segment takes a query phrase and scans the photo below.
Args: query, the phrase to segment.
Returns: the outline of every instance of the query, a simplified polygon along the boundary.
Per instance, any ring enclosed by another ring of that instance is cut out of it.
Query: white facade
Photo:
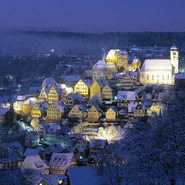
[[[178,73],[178,51],[176,47],[174,45],[171,49],[170,54],[171,52],[171,58],[169,59],[149,59],[145,60],[142,66],[140,74],[140,82],[144,84],[165,84],[170,85],[174,84],[174,74],[177,73]]]

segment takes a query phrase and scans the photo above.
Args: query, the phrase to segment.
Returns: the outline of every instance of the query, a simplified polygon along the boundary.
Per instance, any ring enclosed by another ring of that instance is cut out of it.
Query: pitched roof
[[[61,112],[64,112],[65,106],[65,104],[61,101],[55,101],[54,103]]]
[[[103,112],[99,106],[97,104],[93,104],[93,106],[91,108],[94,106],[96,110],[100,113],[102,113]]]
[[[50,166],[63,166],[67,167],[70,166],[72,159],[74,155],[73,153],[53,153],[50,160]]]
[[[27,148],[25,152],[24,151],[24,156],[34,156],[39,154],[40,150],[39,148],[34,148],[36,149],[31,148]]]
[[[132,100],[132,101],[136,100],[137,93],[134,91],[118,91],[117,96],[117,100]]]
[[[108,67],[105,61],[103,60],[99,60],[93,67],[93,69],[108,69]]]
[[[74,106],[79,110],[77,111],[86,111],[86,108],[81,104],[77,105]]]
[[[99,144],[99,148],[103,149],[106,145],[107,144],[107,140],[96,139],[92,139],[91,143],[90,144],[90,148],[91,148],[95,146],[95,143],[98,143]]]
[[[85,97],[82,96],[78,93],[71,93],[67,96],[71,96],[71,98],[75,101],[84,102],[85,101]]]
[[[56,83],[55,79],[51,78],[48,78],[44,79],[44,80],[42,84],[42,88],[45,88],[52,85]]]
[[[132,64],[137,64],[139,61],[139,59],[133,59]]]
[[[79,75],[66,75],[65,74],[64,79],[65,84],[67,82],[71,82],[69,81],[73,82],[71,81],[76,81],[76,82],[80,80],[81,78],[81,76]]]
[[[32,97],[30,98],[23,103],[25,104],[29,104],[31,108],[35,105],[34,104],[38,102],[38,99],[34,97]]]
[[[0,108],[0,115],[4,115],[11,109],[8,108]]]
[[[40,103],[42,102],[37,102],[36,104],[41,112],[42,112],[46,111],[49,107],[50,106],[46,103],[48,102]]]
[[[90,87],[92,85],[92,81],[88,79],[82,79],[81,81],[88,87]]]
[[[175,75],[175,79],[185,79],[185,73],[176,73]]]
[[[172,65],[170,60],[168,59],[149,59],[145,60],[141,68],[141,71],[172,71]]]

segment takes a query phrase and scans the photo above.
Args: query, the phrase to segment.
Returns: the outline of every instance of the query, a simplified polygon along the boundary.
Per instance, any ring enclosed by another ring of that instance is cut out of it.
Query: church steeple
[[[177,73],[178,73],[178,69],[179,57],[179,52],[177,47],[176,46],[176,38],[174,34],[174,41],[173,45],[170,50],[170,55],[171,63],[174,67],[174,72]]]

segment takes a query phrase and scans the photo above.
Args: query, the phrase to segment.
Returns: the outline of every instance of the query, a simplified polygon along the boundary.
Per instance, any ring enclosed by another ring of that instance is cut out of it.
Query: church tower
[[[171,63],[174,67],[174,72],[177,73],[178,73],[179,58],[179,53],[178,48],[174,45],[173,45],[170,50],[170,55]]]

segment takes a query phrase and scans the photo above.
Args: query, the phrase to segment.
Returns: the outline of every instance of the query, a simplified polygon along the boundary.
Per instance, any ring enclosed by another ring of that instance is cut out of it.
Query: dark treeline
[[[36,36],[40,36],[50,38],[63,38],[78,39],[98,44],[98,43],[102,43],[102,45],[107,44],[108,47],[114,47],[112,46],[121,47],[126,47],[134,45],[139,46],[153,46],[155,45],[160,46],[164,46],[168,47],[172,45],[174,41],[174,37],[175,35],[176,43],[179,47],[183,47],[184,46],[183,42],[185,42],[185,32],[123,32],[125,33],[118,32],[102,33],[98,34],[82,33],[69,32],[55,31],[21,31],[20,34],[22,34],[22,33],[31,35]],[[111,44],[111,46],[108,45]]]

